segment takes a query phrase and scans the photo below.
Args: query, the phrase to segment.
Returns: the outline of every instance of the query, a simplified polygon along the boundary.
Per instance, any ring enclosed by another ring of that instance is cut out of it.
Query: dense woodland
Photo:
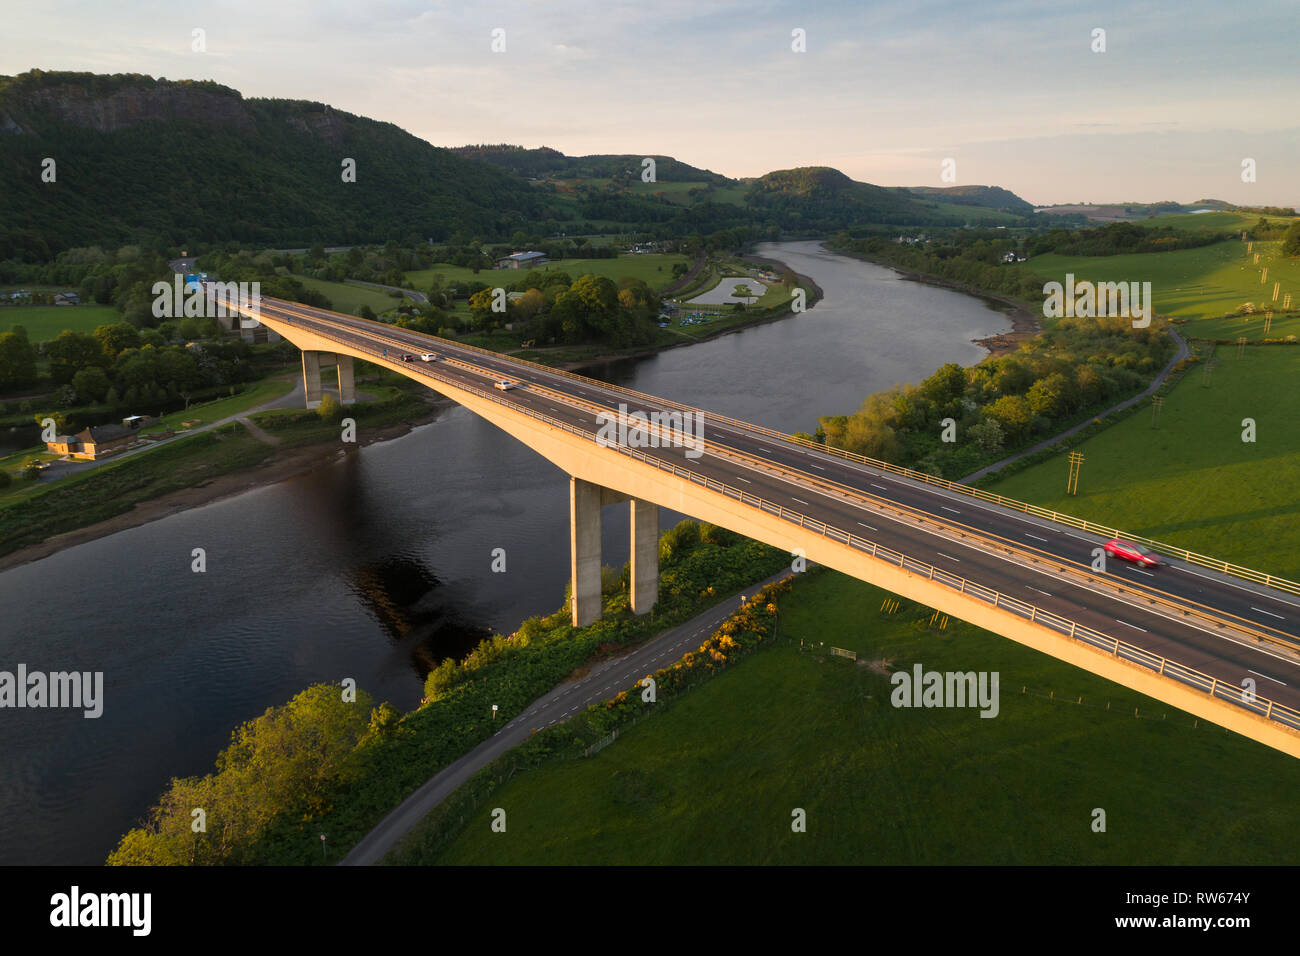
[[[1174,344],[1161,328],[1133,329],[1128,318],[1069,318],[1022,345],[1016,353],[966,368],[950,363],[916,385],[901,385],[869,396],[859,410],[851,415],[822,417],[815,438],[827,444],[949,478],[961,477],[1001,454],[1061,430],[1063,426],[1139,391],[1172,355]],[[953,442],[943,441],[944,419],[953,419],[956,429]]]

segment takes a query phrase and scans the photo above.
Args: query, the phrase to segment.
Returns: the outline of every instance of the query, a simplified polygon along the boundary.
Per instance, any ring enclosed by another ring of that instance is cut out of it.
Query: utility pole
[[[1079,473],[1081,469],[1081,464],[1085,460],[1085,456],[1081,453],[1076,451],[1071,451],[1068,456],[1069,464],[1069,475],[1067,481],[1067,494],[1073,495],[1077,495]]]

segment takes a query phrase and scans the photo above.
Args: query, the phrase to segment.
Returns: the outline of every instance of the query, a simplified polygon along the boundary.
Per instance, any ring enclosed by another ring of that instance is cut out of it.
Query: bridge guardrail
[[[938,487],[1103,537],[1124,539],[1187,562],[1292,594],[1300,595],[1300,582],[1248,568],[1141,535],[1082,519],[926,473],[785,433],[763,426],[738,420],[681,403],[525,359],[518,358],[470,344],[429,336],[452,346],[511,361],[603,389],[617,391],[653,405],[658,404],[685,411],[702,412],[718,422],[869,466],[885,472]]]
[[[1300,711],[1259,695],[1247,694],[1245,689],[1117,638],[674,463],[648,455],[636,448],[601,446],[594,434],[512,401],[504,396],[437,374],[436,366],[422,365],[426,376],[582,438],[609,450],[614,450],[1211,695],[1300,732]],[[310,331],[382,359],[381,351],[316,328]]]

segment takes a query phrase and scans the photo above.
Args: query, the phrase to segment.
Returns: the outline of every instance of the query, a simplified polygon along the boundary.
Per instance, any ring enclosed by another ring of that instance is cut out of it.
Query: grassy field
[[[1167,252],[1100,257],[1045,255],[1032,258],[1027,265],[1046,279],[1062,281],[1067,273],[1073,273],[1077,281],[1151,281],[1155,310],[1162,315],[1188,319],[1186,333],[1198,337],[1234,339],[1244,334],[1249,340],[1263,338],[1264,310],[1272,308],[1275,312],[1268,338],[1283,338],[1289,334],[1300,334],[1300,259],[1280,256],[1280,242],[1255,242],[1253,251],[1260,253],[1260,263],[1255,265],[1245,243],[1233,240],[1200,248]],[[1257,316],[1224,318],[1248,302],[1259,312]],[[1292,312],[1286,316],[1278,314],[1286,293],[1292,293]],[[1271,301],[1274,281],[1282,283],[1277,303]],[[1261,269],[1268,267],[1267,282],[1261,283]]]
[[[1085,456],[1077,497],[1063,494],[1068,466],[1062,454],[988,486],[990,490],[1292,579],[1300,579],[1300,511],[1295,496],[1300,484],[1300,391],[1300,346],[1249,346],[1240,360],[1235,346],[1219,346],[1208,388],[1201,367],[1192,367],[1166,398],[1158,429],[1151,429],[1152,412],[1146,408],[1077,446]],[[1242,442],[1243,418],[1256,420],[1257,442]]]
[[[14,325],[22,325],[27,329],[29,341],[34,343],[53,339],[66,329],[81,332],[91,332],[100,325],[112,325],[123,320],[121,314],[115,307],[98,305],[52,306],[7,306],[0,309],[0,333],[9,332]]]
[[[343,283],[339,283],[294,275],[305,287],[319,292],[329,298],[335,311],[358,315],[362,305],[367,305],[377,314],[393,308],[402,303],[402,299],[395,298],[385,291]]]
[[[704,188],[708,185],[701,181],[672,181],[642,182],[638,180],[628,188],[633,195],[650,196],[659,195],[678,205],[691,205],[695,200],[689,196],[690,190],[696,188]]]
[[[931,611],[908,604],[894,617],[880,615],[884,591],[827,571],[804,579],[781,602],[781,642],[738,663],[651,718],[632,727],[593,758],[551,763],[499,786],[436,862],[440,864],[1295,864],[1300,852],[1289,808],[1300,777],[1297,761],[1028,649],[955,620],[943,631],[926,626]],[[891,707],[889,678],[863,664],[886,657],[897,667],[1000,673],[999,716],[983,720],[974,709],[908,709]],[[799,636],[855,650],[860,663],[799,649]],[[491,833],[489,813],[497,806],[507,811],[507,833]],[[792,809],[807,811],[807,833],[791,832]],[[1107,813],[1107,833],[1091,832],[1094,807]],[[1240,786],[1240,767],[1251,767],[1251,786]]]
[[[636,255],[626,255],[611,259],[574,258],[548,263],[541,271],[564,271],[574,278],[584,274],[594,274],[604,276],[616,281],[625,276],[641,279],[653,288],[659,288],[672,282],[672,266],[676,263],[688,263],[687,256],[676,254],[647,253]],[[430,269],[408,272],[405,277],[418,289],[427,289],[436,273],[443,275],[445,282],[452,286],[477,281],[491,285],[498,281],[511,282],[522,277],[526,270],[481,270],[476,275],[470,268],[441,264]]]
[[[714,202],[723,203],[728,203],[739,206],[744,206],[744,198],[750,186],[742,183],[732,186],[715,187],[711,197]]]
[[[1216,232],[1220,231],[1239,232],[1255,225],[1261,217],[1258,213],[1247,213],[1231,211],[1217,211],[1208,213],[1190,214],[1175,214],[1146,219],[1137,220],[1140,225],[1158,227],[1170,227],[1178,232]],[[1269,221],[1284,220],[1284,217],[1266,216]]]

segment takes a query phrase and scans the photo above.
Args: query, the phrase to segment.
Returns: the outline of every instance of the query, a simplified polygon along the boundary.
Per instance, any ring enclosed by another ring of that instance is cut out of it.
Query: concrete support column
[[[317,351],[304,349],[302,355],[303,373],[307,408],[314,408],[320,405],[322,394],[320,374],[320,356]]]
[[[356,403],[356,394],[354,378],[353,356],[344,354],[336,354],[336,361],[340,403],[344,405]]]
[[[630,501],[631,603],[633,612],[639,615],[649,613],[657,600],[658,583],[659,529],[658,505],[634,498]]]
[[[571,476],[570,483],[571,538],[572,623],[576,627],[584,627],[599,619],[601,612],[601,519],[602,487]]]

